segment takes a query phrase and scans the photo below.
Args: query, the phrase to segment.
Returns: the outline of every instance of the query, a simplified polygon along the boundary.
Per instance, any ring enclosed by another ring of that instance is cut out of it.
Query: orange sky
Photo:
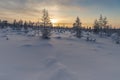
[[[70,26],[68,25],[73,24],[78,15],[82,23],[82,26],[92,26],[94,22],[94,20],[99,18],[100,14],[102,14],[104,18],[105,15],[108,19],[109,25],[112,25],[114,27],[120,27],[120,15],[119,17],[120,11],[120,4],[119,6],[120,1],[118,0],[103,0],[105,1],[97,0],[49,0],[51,1],[47,0],[1,0],[0,5],[0,19],[6,19],[10,21],[11,22],[15,19],[19,20],[21,19],[25,21],[30,21],[28,20],[35,22],[40,21],[42,14],[42,9],[44,9],[44,8],[48,10],[50,15],[51,19],[55,19],[56,21],[56,23],[67,23],[66,26]]]

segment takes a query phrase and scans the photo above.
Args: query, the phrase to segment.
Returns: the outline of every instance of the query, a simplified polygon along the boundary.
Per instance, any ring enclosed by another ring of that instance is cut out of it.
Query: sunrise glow
[[[97,0],[50,0],[52,1],[46,0],[1,0],[0,3],[0,18],[1,20],[5,19],[11,22],[15,19],[18,20],[22,19],[23,20],[37,22],[40,18],[42,15],[42,9],[44,9],[44,8],[48,10],[51,20],[51,21],[53,24],[60,23],[60,24],[63,23],[69,26],[68,24],[73,24],[74,20],[78,15],[81,21],[83,26],[92,26],[96,18],[99,18],[100,14],[107,17],[110,25],[112,25],[114,27],[120,27],[120,15],[119,17],[120,11],[120,4],[119,6],[120,1],[118,0],[103,0],[105,1]]]
[[[50,19],[50,21],[54,24],[58,22],[58,20],[56,19]]]

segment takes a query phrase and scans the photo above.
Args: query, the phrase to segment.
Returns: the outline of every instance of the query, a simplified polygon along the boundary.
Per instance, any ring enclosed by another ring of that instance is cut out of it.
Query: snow
[[[91,34],[93,35],[96,40],[96,42],[87,42],[84,38],[80,39],[75,38],[70,32],[60,33],[52,33],[51,39],[49,40],[43,40],[41,39],[37,36],[28,36],[33,34],[33,32],[26,34],[22,34],[24,33],[2,30],[0,32],[0,80],[120,80],[120,52],[120,46],[116,44],[109,38],[100,38],[99,36]],[[6,37],[8,37],[8,40],[6,40]]]

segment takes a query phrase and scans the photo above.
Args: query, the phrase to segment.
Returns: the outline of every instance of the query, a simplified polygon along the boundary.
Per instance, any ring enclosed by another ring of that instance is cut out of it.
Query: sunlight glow
[[[53,24],[58,22],[58,20],[56,19],[50,19],[50,20]]]

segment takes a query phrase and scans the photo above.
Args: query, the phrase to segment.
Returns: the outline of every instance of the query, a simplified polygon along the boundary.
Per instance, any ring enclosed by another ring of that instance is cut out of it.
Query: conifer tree
[[[42,19],[42,27],[43,25],[42,34],[42,38],[45,39],[50,39],[50,35],[51,29],[50,28],[52,27],[52,23],[50,22],[50,18],[47,10],[45,9],[43,9],[43,15],[41,21]]]
[[[78,38],[81,38],[81,31],[82,25],[81,27],[82,22],[81,24],[79,17],[77,17],[75,23],[73,24],[73,28],[75,32],[75,36]]]

